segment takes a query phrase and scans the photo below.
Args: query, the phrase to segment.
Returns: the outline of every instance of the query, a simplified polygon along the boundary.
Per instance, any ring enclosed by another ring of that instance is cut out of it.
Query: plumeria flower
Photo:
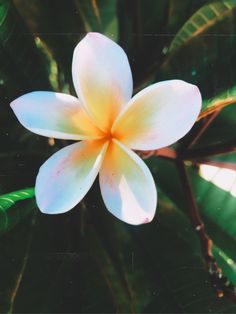
[[[73,82],[78,98],[70,95],[55,92],[39,91],[26,94],[13,101],[11,106],[20,122],[27,129],[37,134],[58,139],[75,140],[78,141],[60,150],[50,157],[41,167],[37,176],[35,190],[38,207],[43,213],[52,214],[65,213],[79,203],[89,190],[99,172],[99,180],[102,197],[107,208],[113,215],[127,223],[135,225],[149,222],[154,218],[157,202],[157,194],[155,184],[149,169],[140,157],[133,150],[149,151],[161,148],[172,144],[182,137],[190,130],[197,118],[201,107],[201,96],[197,87],[180,80],[170,80],[154,84],[144,89],[132,98],[133,83],[132,76],[127,56],[121,47],[108,38],[98,33],[88,33],[85,37],[76,47],[73,55],[72,70]]]

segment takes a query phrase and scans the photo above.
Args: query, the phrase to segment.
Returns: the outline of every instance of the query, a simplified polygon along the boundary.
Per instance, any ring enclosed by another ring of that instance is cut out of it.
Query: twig
[[[176,149],[174,149],[170,147],[166,147],[164,148],[155,150],[145,151],[136,151],[136,152],[141,158],[146,159],[152,156],[157,156],[166,158],[171,159],[175,159],[177,158],[177,154],[175,150]]]
[[[209,126],[214,120],[218,115],[220,113],[221,109],[219,109],[217,110],[208,116],[203,120],[201,125],[194,131],[196,132],[192,132],[189,138],[187,143],[185,143],[185,149],[191,148],[200,138],[205,131],[206,131]]]

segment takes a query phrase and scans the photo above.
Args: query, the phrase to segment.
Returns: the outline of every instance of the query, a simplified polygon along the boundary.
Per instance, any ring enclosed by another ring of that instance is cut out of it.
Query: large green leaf
[[[176,35],[170,44],[168,51],[170,58],[173,53],[177,50],[182,48],[191,43],[189,43],[194,37],[199,36],[217,36],[217,34],[206,33],[213,27],[223,20],[232,18],[232,15],[236,8],[236,2],[233,0],[227,0],[225,1],[212,1],[202,7],[192,15],[182,27]],[[229,85],[227,90],[222,91],[216,95],[209,99],[203,102],[202,111],[200,118],[201,118],[208,114],[225,106],[230,104],[235,103],[235,86]],[[192,69],[192,74],[195,75],[196,70]]]
[[[189,18],[206,3],[209,1],[207,0],[194,0],[190,1],[186,0],[179,1],[175,0],[169,0],[169,4],[168,25],[168,29],[169,33],[174,36]],[[171,35],[170,39],[171,41],[172,36]]]
[[[16,191],[6,194],[0,196],[0,235],[8,231],[13,228],[13,227],[24,219],[36,206],[34,199],[34,188],[25,189]]]
[[[211,25],[200,32],[201,25],[199,25],[198,35],[194,36],[183,45],[179,46],[179,48],[172,51],[167,57],[161,67],[161,71],[157,73],[157,79],[163,79],[180,78],[198,85],[202,93],[203,99],[207,99],[214,98],[224,92],[233,88],[236,78],[235,71],[233,71],[235,62],[235,47],[236,43],[233,35],[236,31],[235,24],[236,9],[235,5],[229,14],[225,14],[222,18],[213,19]]]
[[[236,242],[235,236],[236,232],[235,215],[236,217],[235,206],[235,198],[230,193],[226,192],[200,177],[196,171],[189,169],[190,177],[193,184],[194,194],[208,231],[213,240],[216,245],[214,252],[223,270],[226,270],[226,274],[230,275],[229,279],[236,284],[236,273],[234,261],[236,260],[235,248]],[[180,179],[177,168],[173,162],[159,159],[157,163],[153,157],[148,162],[156,179],[159,183],[160,186],[171,199],[182,209],[189,215],[186,205],[186,198]]]

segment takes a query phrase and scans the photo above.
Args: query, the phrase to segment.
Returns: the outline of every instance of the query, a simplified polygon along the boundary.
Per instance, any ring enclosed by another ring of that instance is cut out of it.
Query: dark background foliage
[[[0,313],[222,313],[235,313],[236,255],[236,200],[234,196],[202,178],[199,174],[199,165],[206,164],[236,170],[236,131],[236,0],[59,0],[0,0],[0,235]],[[203,107],[198,121],[190,133],[169,151],[170,157],[164,151],[154,152],[156,156],[146,159],[157,184],[159,199],[156,217],[151,224],[135,227],[127,225],[110,215],[103,205],[97,182],[82,202],[67,214],[51,216],[41,214],[35,204],[33,188],[38,169],[45,159],[65,144],[35,135],[27,131],[18,123],[9,106],[13,99],[27,92],[35,90],[53,90],[74,94],[71,76],[71,61],[73,49],[78,42],[88,31],[98,31],[118,42],[127,52],[132,69],[136,91],[156,81],[178,78],[198,85],[202,93]]]

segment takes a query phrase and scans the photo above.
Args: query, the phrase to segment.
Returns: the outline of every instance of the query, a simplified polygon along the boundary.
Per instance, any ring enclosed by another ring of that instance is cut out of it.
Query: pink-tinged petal
[[[87,111],[101,129],[106,130],[110,127],[114,119],[123,106],[129,101],[132,95],[133,84],[131,71],[127,57],[122,48],[104,35],[97,33],[88,33],[84,39],[76,46],[73,56],[72,71],[74,85],[78,96],[87,110]]]
[[[21,124],[30,131],[40,135],[62,139],[80,140],[83,139],[92,139],[101,137],[101,132],[91,121],[84,109],[80,104],[78,99],[70,95],[59,93],[40,91],[36,92],[32,92],[24,95],[14,100],[11,104],[13,110]]]
[[[102,163],[107,146],[106,143],[99,141],[83,141],[68,146],[62,149],[50,157],[40,168],[36,181],[36,200],[39,208],[43,213],[52,214],[57,214],[67,212],[80,202],[92,185],[97,175]]]
[[[114,139],[109,146],[101,168],[99,176],[101,192],[105,205],[112,214],[121,220],[132,225],[137,225],[150,222],[153,218],[155,213],[157,202],[157,194],[155,184],[151,174],[147,166],[139,156]]]
[[[202,102],[199,90],[196,86],[180,80],[171,80],[158,83],[146,88],[133,97],[123,112],[119,115],[112,128],[113,135],[131,149],[146,150],[158,149],[172,144],[184,136],[191,129],[199,114]]]

